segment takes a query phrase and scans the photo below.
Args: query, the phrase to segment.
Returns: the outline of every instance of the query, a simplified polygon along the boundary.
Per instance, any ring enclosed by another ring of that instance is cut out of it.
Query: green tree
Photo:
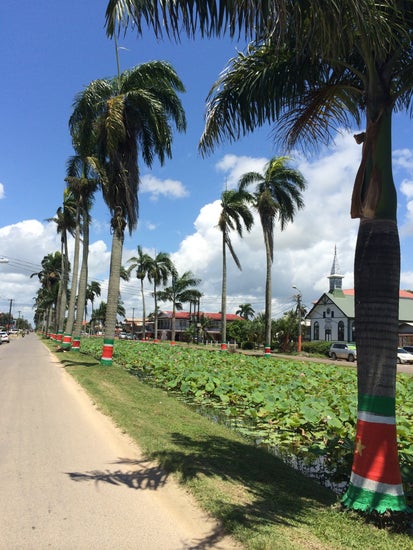
[[[158,339],[158,317],[159,313],[158,302],[158,288],[161,283],[164,287],[167,284],[169,276],[176,272],[169,254],[160,251],[155,257],[151,257],[151,260],[148,266],[147,276],[148,280],[153,286],[154,308],[154,312],[153,316],[154,320],[154,339]]]
[[[92,144],[88,150],[80,138],[81,128],[75,124],[71,117],[69,124],[71,130],[73,145],[80,153],[69,158],[67,165],[67,182],[71,193],[75,196],[78,209],[78,218],[80,222],[75,237],[78,241],[75,245],[75,251],[79,252],[80,237],[82,236],[82,258],[78,286],[72,288],[73,298],[70,302],[70,306],[74,309],[68,317],[66,334],[70,334],[72,338],[73,349],[79,351],[83,320],[86,307],[86,300],[88,273],[89,239],[90,213],[94,196],[99,184],[98,177],[86,155],[92,153]],[[77,276],[73,281],[77,283]],[[74,312],[76,312],[76,316],[74,320]]]
[[[136,270],[136,278],[140,281],[140,285],[142,304],[142,339],[145,340],[146,338],[146,305],[144,291],[144,279],[147,277],[149,268],[151,264],[152,259],[150,255],[143,252],[141,245],[138,245],[138,255],[132,257],[127,261],[132,265],[128,268],[129,272]]]
[[[239,259],[232,245],[230,234],[231,230],[236,230],[237,234],[242,238],[243,227],[250,231],[253,225],[254,220],[253,215],[249,207],[252,197],[244,187],[240,186],[236,189],[224,190],[221,196],[221,210],[218,222],[218,227],[222,234],[222,281],[221,304],[221,347],[225,350],[227,337],[226,333],[227,319],[226,321],[227,300],[227,249],[228,249],[238,269],[242,269]]]
[[[62,256],[60,252],[56,251],[45,256],[41,262],[41,271],[30,274],[30,278],[37,276],[40,282],[41,286],[37,294],[38,296],[38,306],[46,311],[47,311],[47,331],[50,326],[56,326],[56,310],[59,286],[61,279]]]
[[[54,218],[50,218],[46,221],[54,221],[57,227],[57,231],[61,239],[61,283],[59,284],[57,304],[57,313],[56,315],[58,340],[62,340],[67,303],[68,284],[70,271],[70,263],[68,253],[68,234],[73,236],[76,228],[75,217],[76,208],[73,196],[66,188],[64,194],[63,206],[59,207]]]
[[[353,466],[349,487],[343,500],[345,507],[382,513],[406,511],[406,504],[398,462],[395,413],[396,361],[400,275],[400,251],[397,221],[397,196],[392,172],[391,128],[394,111],[411,111],[413,83],[411,33],[413,22],[413,2],[398,0],[359,0],[296,2],[205,2],[181,0],[166,3],[158,10],[158,0],[146,2],[111,0],[107,8],[107,30],[110,35],[117,26],[133,24],[139,34],[143,29],[142,21],[149,22],[159,37],[163,32],[179,38],[181,31],[193,35],[198,28],[206,35],[228,32],[232,35],[243,33],[252,37],[252,46],[235,58],[211,91],[206,127],[201,144],[202,151],[210,150],[223,138],[233,140],[267,122],[274,123],[274,135],[289,146],[299,143],[314,146],[327,143],[338,127],[350,128],[354,123],[366,129],[355,137],[363,147],[352,198],[351,215],[360,220],[355,257],[355,318],[358,353],[358,415]]]
[[[94,301],[97,296],[100,297],[101,295],[101,284],[96,281],[92,281],[87,285],[86,296],[86,306],[85,310],[87,310],[87,302],[90,301],[91,303],[91,319],[92,321],[94,315],[93,307]],[[92,323],[90,328],[92,332]]]
[[[136,227],[138,218],[138,190],[140,181],[138,163],[139,154],[147,166],[151,166],[156,156],[162,165],[167,157],[172,156],[172,124],[179,131],[185,130],[186,124],[184,112],[177,93],[185,91],[183,85],[171,65],[165,62],[153,61],[135,67],[111,79],[103,79],[94,81],[76,97],[72,119],[73,124],[91,128],[96,140],[93,162],[93,166],[99,175],[104,199],[111,213],[112,242],[104,343],[102,355],[102,364],[111,365],[116,322],[116,311],[119,293],[121,264],[125,229],[131,234]]]
[[[186,271],[181,276],[173,269],[171,285],[158,292],[158,301],[172,302],[172,317],[171,321],[172,325],[171,330],[171,341],[174,342],[176,333],[176,311],[182,311],[184,303],[190,302],[193,296],[193,290],[196,290],[196,286],[200,284],[200,279],[196,278],[191,271]]]
[[[250,303],[244,303],[239,305],[239,309],[236,311],[236,315],[238,315],[244,319],[247,320],[253,319],[255,314],[255,311]]]
[[[277,157],[270,160],[266,166],[263,174],[256,172],[250,172],[243,175],[240,179],[240,186],[247,186],[251,184],[256,184],[255,199],[255,206],[259,215],[262,227],[265,245],[266,263],[265,308],[265,348],[271,348],[272,302],[272,268],[274,253],[274,230],[275,222],[279,220],[281,232],[285,229],[288,222],[292,222],[297,209],[301,209],[304,205],[302,194],[305,188],[305,181],[303,175],[298,171],[289,166],[287,157]]]

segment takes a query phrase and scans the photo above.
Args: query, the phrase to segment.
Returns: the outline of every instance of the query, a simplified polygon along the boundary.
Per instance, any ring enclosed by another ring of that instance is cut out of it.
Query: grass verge
[[[277,458],[256,447],[232,431],[201,416],[185,405],[165,392],[142,383],[118,366],[103,367],[93,358],[80,352],[57,353],[58,358],[68,371],[87,392],[102,412],[108,416],[137,443],[147,457],[158,462],[162,468],[171,473],[193,494],[203,508],[222,522],[225,529],[248,550],[295,550],[300,549],[323,550],[360,548],[379,550],[405,550],[413,548],[413,539],[407,534],[391,533],[363,523],[358,515],[348,512],[341,512],[336,495],[290,468]],[[45,341],[53,352],[56,348],[55,342]]]

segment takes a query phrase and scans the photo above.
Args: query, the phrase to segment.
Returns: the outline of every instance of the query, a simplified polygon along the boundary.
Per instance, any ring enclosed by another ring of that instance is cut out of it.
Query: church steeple
[[[334,252],[334,257],[332,266],[330,274],[328,277],[330,283],[329,288],[329,293],[342,292],[342,280],[344,277],[340,273],[340,269],[338,261],[337,253],[337,249],[335,245]]]

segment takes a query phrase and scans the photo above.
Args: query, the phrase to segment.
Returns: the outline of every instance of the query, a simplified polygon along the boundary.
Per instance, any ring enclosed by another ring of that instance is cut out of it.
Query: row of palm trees
[[[392,120],[394,112],[406,111],[412,114],[413,92],[413,51],[412,46],[413,2],[403,0],[314,0],[310,2],[209,0],[140,1],[108,0],[106,14],[107,34],[112,36],[131,27],[139,36],[150,27],[158,38],[165,36],[178,40],[183,33],[193,38],[198,31],[203,37],[227,35],[251,41],[246,51],[237,53],[213,86],[209,95],[205,128],[200,144],[201,152],[207,153],[224,140],[234,141],[268,122],[273,124],[273,137],[288,147],[300,144],[308,148],[328,144],[340,127],[364,126],[365,130],[356,135],[356,142],[363,145],[351,201],[351,217],[360,219],[355,258],[355,317],[358,352],[358,419],[352,474],[343,502],[347,507],[367,512],[403,512],[407,510],[397,454],[395,407],[399,288],[400,284],[400,251],[397,221],[397,195],[392,172]]]

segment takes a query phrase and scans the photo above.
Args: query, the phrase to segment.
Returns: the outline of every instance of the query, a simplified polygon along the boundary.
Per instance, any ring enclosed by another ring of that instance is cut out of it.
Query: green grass
[[[144,384],[118,366],[103,367],[91,357],[80,352],[68,352],[56,354],[67,370],[87,392],[102,412],[111,417],[120,428],[136,441],[146,456],[157,461],[164,470],[173,474],[195,497],[203,508],[222,522],[225,529],[248,550],[291,550],[302,549],[323,550],[361,548],[365,550],[402,550],[413,549],[413,540],[409,535],[392,533],[364,523],[356,514],[341,511],[336,495],[290,468],[277,458],[251,444],[236,433],[196,413],[190,408],[165,392]],[[55,343],[46,341],[53,351],[56,347]]]

